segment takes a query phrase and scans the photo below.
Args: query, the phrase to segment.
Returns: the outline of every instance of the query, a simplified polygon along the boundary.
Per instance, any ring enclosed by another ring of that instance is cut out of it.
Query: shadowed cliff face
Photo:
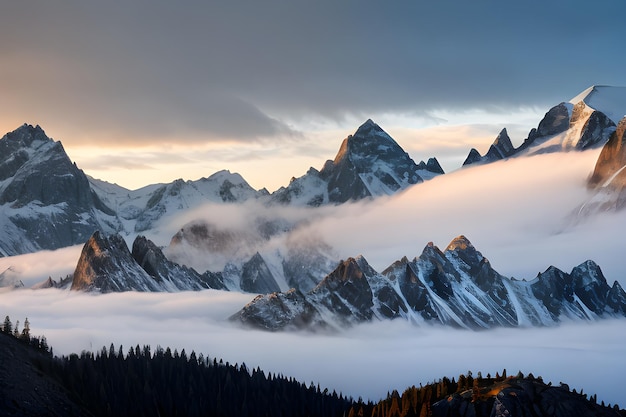
[[[344,140],[334,161],[328,161],[320,172],[320,177],[328,182],[328,192],[330,202],[341,203],[351,200],[357,200],[378,195],[381,188],[394,192],[412,184],[424,181],[417,173],[419,168],[409,156],[391,137],[372,121],[368,120],[352,135]]]
[[[4,235],[0,244],[0,251],[10,255],[34,251],[38,249],[55,249],[84,242],[97,229],[111,230],[118,227],[114,218],[114,212],[102,203],[92,190],[85,174],[68,157],[61,143],[51,140],[40,127],[25,124],[14,131],[8,133],[0,139],[0,204],[3,208],[3,216],[7,217],[15,231]]]

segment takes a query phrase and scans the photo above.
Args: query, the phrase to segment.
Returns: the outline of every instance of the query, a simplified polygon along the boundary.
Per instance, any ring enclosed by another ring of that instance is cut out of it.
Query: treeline
[[[153,353],[149,346],[131,347],[125,355],[121,346],[117,350],[112,344],[109,349],[104,348],[98,353],[86,352],[55,358],[45,365],[43,371],[55,377],[71,392],[96,416],[239,416],[243,417],[284,416],[343,416],[354,402],[335,392],[322,391],[319,386],[307,385],[281,375],[266,374],[258,368],[250,370],[244,364],[239,365],[207,358],[192,351],[188,356],[186,352],[157,347]]]
[[[470,372],[455,379],[444,378],[424,386],[413,386],[400,393],[394,390],[377,403],[357,401],[313,384],[301,383],[290,377],[263,372],[260,368],[250,369],[244,364],[232,364],[198,354],[158,347],[153,352],[150,346],[124,348],[111,345],[95,353],[86,351],[68,356],[54,357],[44,337],[31,337],[27,318],[21,331],[7,317],[0,330],[22,342],[26,350],[40,353],[26,357],[39,374],[51,379],[69,395],[70,401],[90,416],[187,416],[246,417],[283,416],[413,417],[518,415],[564,417],[580,416],[609,417],[626,417],[626,412],[615,405],[597,404],[596,396],[570,390],[566,384],[553,387],[530,374],[525,376],[520,372],[511,378],[505,371],[484,377],[479,372],[475,378]],[[4,395],[1,387],[17,381],[4,381],[0,379],[0,397]],[[14,361],[20,367],[24,360]],[[19,370],[12,375],[22,375]]]
[[[30,331],[30,324],[28,318],[25,319],[22,330],[19,329],[19,319],[14,325],[13,323],[7,314],[4,321],[0,327],[0,332],[14,337],[19,341],[34,348],[47,355],[53,356],[53,351],[49,346],[45,337],[46,336],[31,336]]]

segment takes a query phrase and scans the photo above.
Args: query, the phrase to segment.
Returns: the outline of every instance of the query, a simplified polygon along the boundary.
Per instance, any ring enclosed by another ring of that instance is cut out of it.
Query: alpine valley
[[[565,334],[566,326],[582,326],[590,332],[626,325],[626,271],[623,260],[623,231],[626,226],[626,174],[626,87],[594,86],[550,108],[525,138],[511,138],[503,125],[488,149],[469,149],[462,166],[445,173],[435,154],[413,159],[381,126],[368,119],[342,142],[336,155],[274,191],[252,188],[241,175],[225,170],[194,181],[182,180],[130,190],[87,175],[69,158],[61,143],[48,137],[41,126],[25,124],[0,138],[0,301],[14,316],[29,311],[29,321],[39,322],[62,352],[70,351],[63,339],[79,344],[75,351],[97,349],[108,320],[116,321],[120,335],[161,334],[209,339],[217,349],[244,332],[244,342],[233,342],[224,350],[251,349],[253,362],[264,348],[285,351],[284,364],[297,355],[307,356],[307,367],[330,371],[338,361],[349,362],[353,347],[371,342],[360,334],[374,328],[384,339],[397,340],[424,332],[451,335],[460,345],[487,335]],[[547,393],[544,381],[520,377],[513,382],[487,378],[481,395],[495,407],[487,387]],[[326,353],[327,363],[310,357],[316,338],[333,338],[340,348]],[[447,359],[432,360],[440,366],[467,358],[460,350],[449,350]],[[465,407],[472,395],[465,391],[449,399],[449,407]],[[370,360],[384,364],[402,347],[386,345],[385,353]],[[221,333],[213,333],[208,317],[218,317]],[[511,360],[523,355],[524,343],[517,343]],[[602,331],[604,337],[622,337],[623,332]],[[548,342],[537,350],[552,358]],[[561,390],[550,390],[549,398],[562,396]],[[69,336],[80,327],[78,341]],[[606,368],[623,370],[623,362]],[[588,361],[602,360],[602,351]],[[87,326],[75,324],[84,319],[91,323]],[[576,344],[570,351],[585,351]],[[58,319],[65,311],[71,319]],[[427,352],[419,360],[429,363]],[[388,395],[389,405],[398,393]],[[539,354],[538,363],[549,362]]]
[[[213,289],[261,294],[230,319],[262,329],[335,329],[367,321],[402,318],[418,324],[424,322],[479,329],[501,326],[551,326],[563,320],[593,320],[605,317],[626,316],[626,294],[616,279],[611,286],[594,260],[583,260],[568,273],[552,266],[529,281],[508,278],[495,271],[489,262],[463,235],[457,238],[442,252],[432,242],[411,262],[404,256],[378,273],[362,255],[354,254],[343,261],[324,236],[310,233],[311,224],[330,216],[342,205],[353,206],[359,201],[364,210],[408,189],[418,194],[421,184],[445,174],[435,157],[418,164],[378,125],[369,119],[342,143],[336,157],[270,194],[266,189],[254,190],[240,175],[223,170],[200,180],[151,185],[133,191],[89,177],[70,160],[60,143],[48,138],[40,126],[24,125],[0,139],[0,199],[2,214],[0,254],[10,256],[85,243],[73,272],[62,279],[43,279],[35,288],[59,287],[77,291],[104,292],[135,291],[175,291]],[[624,205],[622,173],[626,163],[625,138],[626,88],[593,86],[570,100],[552,107],[516,149],[504,128],[484,156],[472,148],[457,177],[472,166],[523,159],[531,161],[534,156],[553,153],[566,154],[602,148],[594,172],[588,179],[589,200],[580,202],[579,214],[621,209]],[[248,216],[238,222],[223,220],[216,208],[248,207]],[[164,248],[145,236],[163,237],[164,224],[180,223],[179,219],[186,219]],[[9,266],[0,275],[4,287],[22,287],[19,272]],[[198,212],[207,206],[218,213],[209,220]],[[130,251],[125,239],[134,240]],[[394,242],[381,242],[392,249]]]

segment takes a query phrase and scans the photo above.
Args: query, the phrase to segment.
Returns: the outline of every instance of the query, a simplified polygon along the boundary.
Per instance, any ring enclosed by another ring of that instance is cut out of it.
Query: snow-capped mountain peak
[[[592,109],[603,113],[607,116],[616,124],[626,115],[626,87],[609,86],[599,85],[595,85],[587,88],[568,102],[575,105],[580,102],[583,102]]]

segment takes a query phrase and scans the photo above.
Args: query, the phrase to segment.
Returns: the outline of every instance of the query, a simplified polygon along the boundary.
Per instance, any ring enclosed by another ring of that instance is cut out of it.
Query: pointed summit
[[[374,130],[378,133],[382,133],[388,136],[379,125],[375,123],[372,119],[367,119],[357,130],[354,135],[354,136],[363,137],[369,134],[371,134],[372,130]]]
[[[451,241],[449,245],[447,246],[446,251],[464,250],[471,249],[475,250],[475,249],[471,242],[463,235],[459,235]]]
[[[352,200],[359,200],[364,198],[385,195],[390,195],[409,186],[424,181],[418,173],[419,167],[391,136],[370,119],[358,128],[354,135],[350,135],[343,141],[339,151],[333,161],[327,161],[319,174],[319,178],[327,182],[328,200],[332,203],[342,203]]]
[[[34,141],[46,142],[53,141],[45,133],[39,125],[33,126],[25,123],[13,131],[6,134],[0,140],[7,141],[24,146],[30,146]]]
[[[159,291],[155,281],[139,266],[133,258],[123,238],[118,233],[107,237],[96,230],[85,244],[73,275],[71,290],[85,291],[116,292],[133,290],[140,291]]]

